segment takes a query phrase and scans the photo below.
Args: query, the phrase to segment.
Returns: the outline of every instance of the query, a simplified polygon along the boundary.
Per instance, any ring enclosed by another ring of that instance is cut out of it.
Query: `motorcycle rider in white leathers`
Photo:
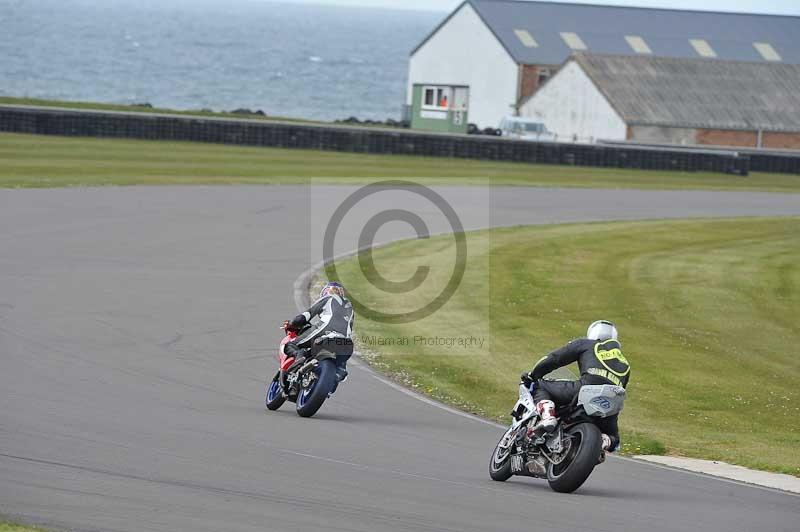
[[[322,289],[316,302],[308,310],[283,323],[284,327],[290,330],[300,331],[311,322],[312,326],[294,340],[284,345],[284,352],[289,356],[295,357],[299,360],[313,356],[318,351],[323,349],[335,354],[336,374],[339,382],[343,382],[347,377],[347,362],[353,353],[352,329],[354,318],[353,306],[346,297],[344,288],[339,282],[329,282]],[[318,318],[317,323],[312,323],[314,317]]]

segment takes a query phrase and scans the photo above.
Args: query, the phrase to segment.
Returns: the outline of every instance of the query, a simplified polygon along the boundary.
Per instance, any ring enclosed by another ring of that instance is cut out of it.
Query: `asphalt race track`
[[[79,531],[308,531],[312,530],[431,531],[796,531],[800,520],[800,499],[796,496],[623,459],[610,459],[573,495],[554,494],[543,481],[516,478],[501,484],[488,479],[487,459],[502,431],[490,424],[454,414],[390,387],[362,366],[354,365],[350,380],[314,419],[299,419],[290,403],[274,414],[264,410],[264,379],[275,370],[274,353],[281,320],[295,313],[292,285],[298,275],[321,258],[309,243],[318,240],[326,205],[335,208],[352,188],[351,187],[151,187],[0,191],[0,512],[19,520]],[[467,227],[594,220],[717,216],[800,215],[800,195],[592,190],[439,188]],[[431,233],[448,230],[445,221],[424,199],[386,194],[373,197],[341,227],[336,252],[357,248],[358,226],[369,212],[403,205],[428,220]],[[411,229],[395,222],[378,233],[377,242],[409,235]],[[549,346],[531,350],[531,362]]]

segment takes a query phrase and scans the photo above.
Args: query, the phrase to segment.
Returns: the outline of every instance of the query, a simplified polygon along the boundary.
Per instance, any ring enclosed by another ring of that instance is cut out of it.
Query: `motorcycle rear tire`
[[[577,439],[577,448],[570,451],[571,456],[566,459],[570,461],[561,469],[551,463],[547,469],[547,476],[549,485],[554,491],[562,493],[571,493],[578,489],[590,475],[598,461],[601,451],[602,442],[600,430],[594,425],[590,423],[581,423],[565,431],[573,437],[573,446]]]
[[[311,417],[317,412],[327,398],[337,382],[335,363],[332,359],[325,359],[320,361],[315,371],[318,377],[311,382],[313,386],[311,390],[301,389],[296,402],[296,410],[298,415],[302,417]]]

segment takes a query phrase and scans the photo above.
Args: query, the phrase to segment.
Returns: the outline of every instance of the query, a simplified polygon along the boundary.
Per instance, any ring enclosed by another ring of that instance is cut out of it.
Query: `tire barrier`
[[[420,132],[403,129],[352,127],[333,125],[141,113],[76,110],[59,108],[0,106],[0,131],[31,134],[178,141],[194,141],[226,144],[363,153],[445,157],[544,164],[631,169],[718,172],[745,176],[751,170],[800,174],[800,157],[732,152],[703,152],[648,147],[519,141],[499,138]]]
[[[777,153],[749,152],[744,152],[750,159],[750,171],[770,173],[800,174],[800,155]]]

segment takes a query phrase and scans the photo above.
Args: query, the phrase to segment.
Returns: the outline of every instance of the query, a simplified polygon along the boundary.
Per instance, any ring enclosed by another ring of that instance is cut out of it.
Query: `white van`
[[[499,128],[503,137],[527,140],[552,141],[556,138],[554,134],[548,131],[544,123],[535,121],[524,117],[509,116],[502,119]]]

